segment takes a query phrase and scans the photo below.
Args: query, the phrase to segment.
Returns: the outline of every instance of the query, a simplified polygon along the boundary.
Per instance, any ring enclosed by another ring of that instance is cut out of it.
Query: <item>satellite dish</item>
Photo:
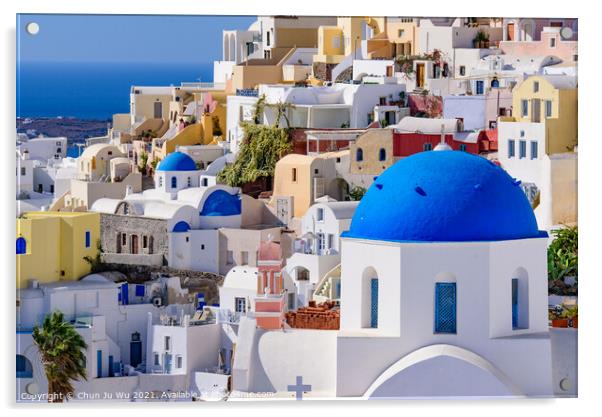
[[[572,38],[573,34],[573,30],[569,27],[564,27],[560,30],[560,34],[564,41],[565,40]]]

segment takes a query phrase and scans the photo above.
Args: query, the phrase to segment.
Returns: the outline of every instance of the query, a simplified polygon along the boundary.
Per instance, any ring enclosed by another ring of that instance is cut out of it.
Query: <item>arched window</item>
[[[16,378],[33,378],[33,370],[32,365],[28,358],[23,355],[17,354],[16,357]]]
[[[493,78],[491,82],[491,87],[494,88],[499,88],[499,80],[497,78]]]
[[[26,242],[25,238],[21,237],[20,237],[16,239],[16,254],[26,254],[27,250],[26,249]]]
[[[456,282],[437,282],[435,285],[435,321],[434,325],[435,329],[435,333],[456,333]]]
[[[362,148],[358,148],[356,151],[356,161],[363,161],[363,152]]]
[[[514,330],[519,329],[527,329],[529,326],[529,293],[528,276],[527,271],[523,268],[519,268],[512,273],[511,284],[511,303],[512,327]]]
[[[379,151],[379,161],[385,161],[386,159],[386,150],[383,148],[382,147]]]
[[[177,177],[173,176],[171,178],[171,188],[173,189],[177,188]]]

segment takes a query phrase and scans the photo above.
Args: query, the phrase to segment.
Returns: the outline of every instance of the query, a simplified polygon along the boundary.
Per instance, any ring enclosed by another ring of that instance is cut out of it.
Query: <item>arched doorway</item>
[[[379,298],[379,283],[378,274],[373,267],[367,267],[362,274],[362,287],[361,291],[362,297],[361,312],[362,328],[378,328]]]

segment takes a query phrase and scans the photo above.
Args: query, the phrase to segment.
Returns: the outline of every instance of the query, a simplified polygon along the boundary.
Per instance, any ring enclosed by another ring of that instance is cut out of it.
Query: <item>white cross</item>
[[[305,384],[302,383],[302,376],[297,376],[296,379],[296,385],[288,385],[287,390],[290,392],[295,392],[296,394],[296,400],[302,400],[303,394],[304,392],[311,391],[311,385]]]

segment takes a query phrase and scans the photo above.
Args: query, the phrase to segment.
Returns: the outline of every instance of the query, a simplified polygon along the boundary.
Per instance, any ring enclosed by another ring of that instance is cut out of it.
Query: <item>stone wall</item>
[[[102,213],[101,216],[101,244],[103,253],[116,253],[139,254],[147,255],[154,254],[162,254],[165,261],[168,253],[168,244],[167,221],[162,219],[155,219],[125,215],[107,214]],[[133,247],[137,245],[137,250]]]
[[[331,81],[331,76],[332,70],[337,64],[331,64],[315,62],[313,64],[313,73],[314,77],[320,80],[325,81]]]

